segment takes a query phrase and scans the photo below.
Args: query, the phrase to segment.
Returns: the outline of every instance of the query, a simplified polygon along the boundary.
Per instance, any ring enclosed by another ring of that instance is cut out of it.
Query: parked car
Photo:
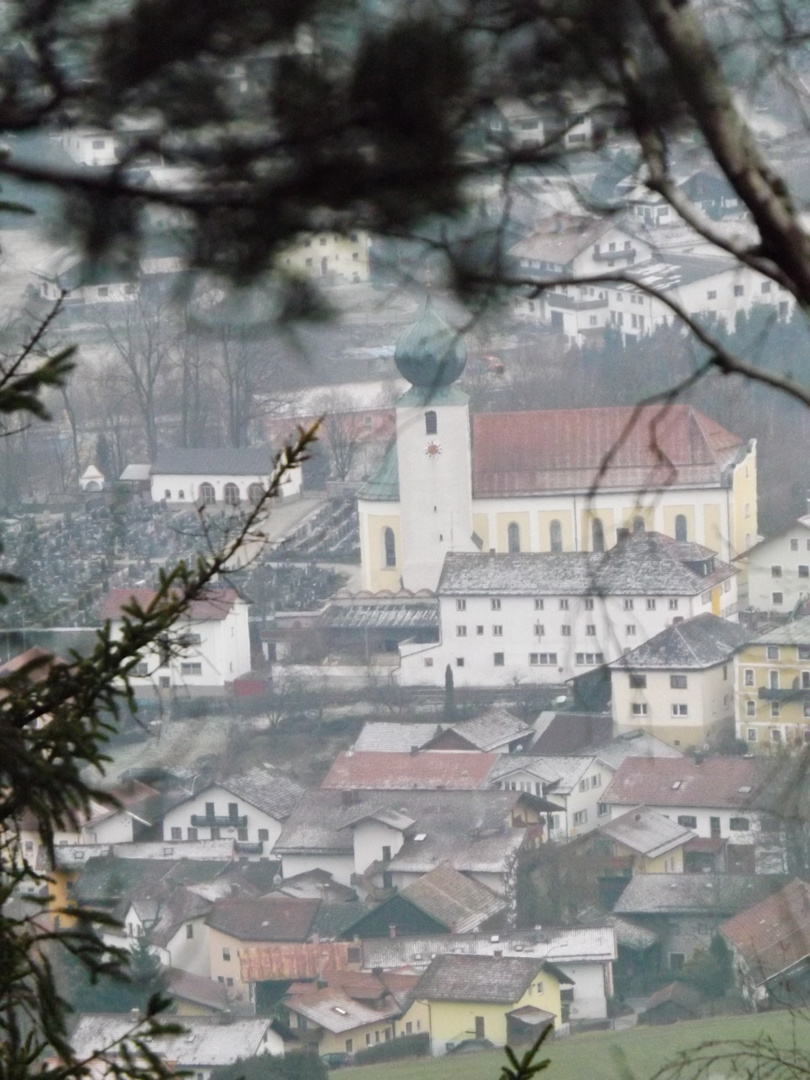
[[[329,1070],[353,1065],[354,1061],[353,1055],[343,1052],[333,1052],[322,1055],[322,1060]]]
[[[471,1038],[452,1045],[448,1045],[447,1053],[463,1053],[494,1049],[494,1045],[488,1038]]]

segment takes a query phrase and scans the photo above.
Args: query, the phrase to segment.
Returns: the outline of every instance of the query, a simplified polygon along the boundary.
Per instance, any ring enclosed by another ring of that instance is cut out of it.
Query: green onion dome
[[[428,296],[422,317],[400,337],[395,350],[395,363],[401,374],[414,386],[435,388],[449,385],[460,376],[466,366],[466,348],[459,334],[434,311],[431,298]]]

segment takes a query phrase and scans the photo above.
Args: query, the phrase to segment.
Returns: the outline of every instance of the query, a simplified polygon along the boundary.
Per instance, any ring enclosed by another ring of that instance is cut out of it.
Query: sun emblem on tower
[[[442,452],[441,445],[437,442],[432,440],[427,445],[425,449],[426,455],[430,458],[437,458]]]

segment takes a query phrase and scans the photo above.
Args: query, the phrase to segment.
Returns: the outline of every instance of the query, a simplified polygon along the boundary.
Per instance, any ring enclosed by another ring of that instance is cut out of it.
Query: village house
[[[810,615],[770,629],[748,641],[736,655],[734,669],[736,695],[737,733],[756,753],[778,752],[783,749],[800,750],[810,743]]]
[[[679,972],[698,948],[707,949],[722,923],[728,918],[778,889],[783,879],[770,875],[730,874],[658,874],[633,875],[613,908],[614,914],[655,934],[658,941],[657,962],[661,971]]]
[[[183,1019],[182,1033],[149,1038],[149,1049],[175,1070],[184,1072],[195,1080],[209,1080],[215,1069],[233,1065],[237,1060],[266,1054],[283,1055],[283,1042],[270,1017],[214,1017],[185,1015]],[[133,1024],[130,1014],[82,1014],[70,1039],[75,1058],[92,1062],[95,1056],[111,1046],[116,1046],[129,1037]],[[133,1050],[135,1061],[143,1059],[137,1050]],[[149,1064],[144,1060],[143,1068]]]
[[[797,878],[774,894],[741,911],[720,925],[719,931],[731,950],[734,971],[738,986],[749,1004],[756,1009],[787,1006],[793,1003],[804,1004],[810,982],[810,886]]]
[[[699,544],[676,541],[659,533],[639,531],[604,553],[581,552],[497,554],[449,552],[437,588],[439,600],[440,639],[436,644],[404,643],[400,646],[399,685],[443,685],[447,664],[451,667],[455,685],[506,686],[521,682],[558,684],[619,657],[624,651],[651,638],[677,621],[708,612],[736,620],[736,571]]]
[[[696,835],[692,830],[655,811],[641,806],[600,825],[595,832],[592,847],[594,853],[607,853],[610,857],[610,872],[631,875],[639,873],[682,873],[684,869],[684,851],[686,846]]]
[[[561,988],[572,986],[572,981],[554,964],[537,958],[442,954],[433,959],[413,991],[414,1000],[427,1003],[429,1009],[431,1043],[433,1054],[442,1054],[468,1039],[487,1039],[498,1046],[534,1040],[546,1025],[558,1030],[568,1022],[568,1009],[561,1000]]]
[[[810,598],[810,514],[806,514],[778,533],[762,539],[737,557],[744,569],[746,584],[743,598],[746,606],[758,611],[785,616],[793,612],[797,606]]]
[[[149,890],[153,896],[137,897],[142,890],[136,887],[135,895],[122,919],[127,941],[115,940],[116,935],[108,930],[105,936],[115,945],[134,948],[138,939],[145,937],[163,967],[210,979],[211,965],[208,944],[208,933],[205,920],[212,907],[212,901],[183,885],[167,890],[156,887]]]
[[[306,789],[270,765],[256,766],[243,775],[231,775],[203,785],[199,791],[176,803],[163,817],[163,836],[165,841],[201,841],[227,839],[233,840],[239,857],[265,858],[269,855],[287,819]]]
[[[190,696],[221,694],[241,675],[251,670],[251,655],[248,622],[248,605],[234,589],[211,587],[204,596],[192,601],[173,629],[141,654],[141,660],[129,674],[136,697],[152,697],[161,691]],[[142,609],[147,609],[157,595],[151,588],[112,588],[101,603],[100,618],[110,620],[113,639],[121,635],[125,608],[135,603]]]
[[[269,446],[253,448],[222,448],[214,450],[202,448],[177,448],[161,451],[150,469],[152,502],[184,505],[243,507],[250,508],[259,503],[266,493],[275,468],[274,453]],[[294,468],[282,478],[278,497],[288,498],[300,494],[302,479],[301,468]]]
[[[759,869],[758,862],[763,856],[760,846],[762,839],[762,813],[756,808],[756,794],[762,778],[756,762],[745,757],[694,757],[668,758],[627,758],[620,767],[602,796],[613,817],[635,807],[646,806],[672,819],[685,828],[693,830],[699,837],[724,842],[728,871],[752,873]]]
[[[734,690],[734,654],[750,637],[750,630],[708,611],[695,617],[672,625],[622,655],[611,663],[611,697],[614,727],[619,732],[640,728],[677,747],[702,747],[720,736],[730,734],[734,724],[736,697]]]
[[[541,960],[552,960],[574,983],[561,988],[561,1003],[567,1006],[571,1023],[605,1018],[608,1014],[608,1002],[614,995],[613,965],[617,958],[617,935],[612,926],[605,924],[597,926],[555,927],[537,927],[532,931],[508,931],[495,934],[427,934],[366,939],[362,943],[363,966],[365,970],[381,969],[388,972],[407,967],[421,973],[425,971],[435,956],[448,954],[499,957],[535,957]]]

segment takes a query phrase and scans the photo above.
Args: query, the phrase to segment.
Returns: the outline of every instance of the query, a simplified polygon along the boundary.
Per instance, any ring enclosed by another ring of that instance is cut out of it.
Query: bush
[[[430,1054],[430,1041],[428,1032],[423,1032],[394,1039],[362,1049],[355,1054],[355,1064],[362,1065],[390,1061],[413,1056],[425,1056]]]

